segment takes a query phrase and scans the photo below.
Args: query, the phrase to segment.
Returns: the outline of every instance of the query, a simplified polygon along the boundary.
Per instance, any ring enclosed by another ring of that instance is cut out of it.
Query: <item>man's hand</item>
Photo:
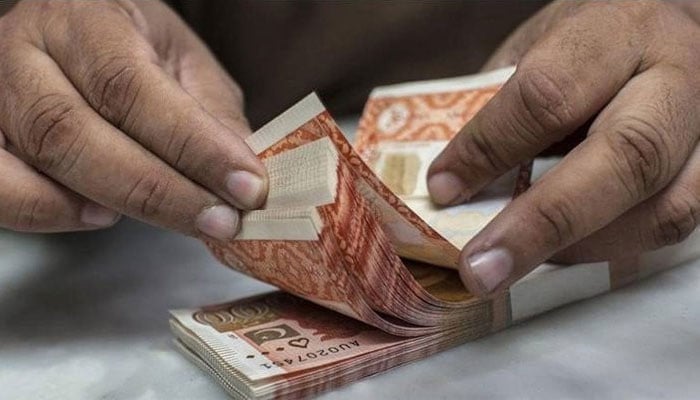
[[[115,2],[23,1],[0,20],[0,226],[15,230],[44,232],[95,229],[112,225],[122,213],[160,226],[193,235],[203,234],[218,239],[232,238],[238,230],[238,209],[256,208],[265,201],[268,180],[263,166],[243,141],[251,132],[243,114],[242,93],[202,43],[170,9],[158,2]]]
[[[549,258],[565,261],[594,261],[635,254],[679,242],[695,229],[700,219],[700,52],[700,27],[677,7],[662,2],[628,2],[554,3],[517,30],[488,64],[492,67],[518,62],[517,72],[473,120],[469,122],[430,167],[428,183],[434,202],[445,205],[465,202],[495,178],[590,123],[586,138],[557,165],[514,201],[463,249],[460,270],[463,281],[473,293],[484,296],[506,287]]]

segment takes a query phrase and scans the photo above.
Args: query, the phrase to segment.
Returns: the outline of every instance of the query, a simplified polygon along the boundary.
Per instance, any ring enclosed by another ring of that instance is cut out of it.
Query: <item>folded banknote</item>
[[[311,94],[248,138],[247,143],[266,165],[270,179],[270,191],[264,208],[243,214],[240,234],[232,241],[207,241],[208,247],[221,262],[248,275],[279,287],[283,290],[219,305],[172,311],[170,323],[179,349],[191,360],[213,376],[232,396],[240,398],[297,398],[316,394],[499,330],[524,319],[574,301],[600,294],[691,258],[700,256],[700,239],[697,233],[680,245],[659,252],[607,262],[561,267],[545,264],[507,290],[488,300],[473,297],[463,286],[456,271],[460,248],[514,198],[528,187],[533,174],[533,163],[526,164],[503,177],[467,204],[440,209],[430,202],[425,183],[428,166],[457,131],[493,96],[513,72],[513,67],[467,77],[405,84],[375,89],[370,97],[360,122],[355,147],[350,144],[315,94]],[[535,177],[552,164],[538,161],[534,165]]]

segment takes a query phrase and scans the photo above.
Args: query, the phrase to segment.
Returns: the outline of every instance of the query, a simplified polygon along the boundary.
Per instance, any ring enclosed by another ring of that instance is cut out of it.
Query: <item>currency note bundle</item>
[[[283,290],[224,304],[172,311],[171,326],[182,353],[210,374],[235,398],[296,398],[309,396],[429,355],[449,347],[502,329],[516,322],[570,302],[600,294],[700,254],[696,234],[680,248],[667,249],[666,253],[562,268],[545,264],[509,289],[487,300],[472,296],[463,286],[456,271],[460,249],[518,194],[527,189],[531,179],[532,163],[508,173],[467,204],[440,209],[431,203],[425,184],[428,165],[459,130],[498,90],[515,69],[507,68],[478,75],[377,88],[370,96],[359,125],[355,146],[350,144],[316,95],[309,95],[247,139],[248,146],[266,163],[271,186],[265,207],[242,216],[242,229],[234,240],[206,242],[212,252],[223,264]]]

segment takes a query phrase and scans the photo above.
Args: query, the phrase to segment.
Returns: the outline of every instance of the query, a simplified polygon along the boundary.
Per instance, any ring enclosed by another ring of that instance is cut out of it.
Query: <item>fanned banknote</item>
[[[284,290],[220,305],[172,312],[171,325],[182,353],[209,373],[235,398],[298,398],[328,390],[504,328],[516,322],[567,303],[596,295],[630,282],[659,269],[698,255],[697,234],[681,248],[667,249],[674,254],[558,268],[545,264],[508,290],[489,300],[476,299],[463,287],[455,269],[461,247],[529,184],[532,164],[525,165],[500,179],[467,205],[438,209],[430,203],[425,183],[426,168],[447,142],[495,93],[515,69],[509,68],[469,77],[406,84],[376,89],[371,95],[361,119],[356,146],[352,147],[314,93],[308,96],[246,140],[267,166],[271,189],[265,208],[243,215],[241,232],[232,242],[207,241],[214,255],[224,264]]]

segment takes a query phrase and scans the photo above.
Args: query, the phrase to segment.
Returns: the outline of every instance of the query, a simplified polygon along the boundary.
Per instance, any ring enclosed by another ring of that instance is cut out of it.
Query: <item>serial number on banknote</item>
[[[357,348],[361,346],[358,340],[354,340],[346,343],[310,351],[304,354],[297,355],[294,359],[290,358],[286,358],[281,361],[273,361],[270,363],[262,363],[260,366],[267,369],[271,369],[275,367],[282,367],[306,362],[321,357],[325,357]]]

